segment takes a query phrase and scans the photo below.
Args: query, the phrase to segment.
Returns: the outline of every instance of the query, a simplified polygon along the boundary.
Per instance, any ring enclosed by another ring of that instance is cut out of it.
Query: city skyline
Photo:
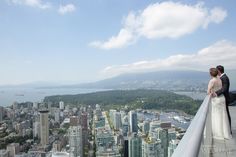
[[[219,64],[223,64],[228,69],[236,68],[236,33],[233,28],[236,23],[234,8],[236,3],[232,0],[226,2],[222,0],[218,1],[188,1],[184,0],[160,1],[147,0],[138,2],[134,0],[126,1],[107,0],[91,1],[69,0],[52,1],[46,0],[4,0],[0,2],[0,40],[1,44],[0,55],[0,72],[2,77],[0,79],[0,85],[21,84],[35,82],[76,83],[90,82],[95,81],[125,73],[143,72],[174,69],[195,70],[207,71],[212,66]],[[225,57],[220,57],[223,53]]]

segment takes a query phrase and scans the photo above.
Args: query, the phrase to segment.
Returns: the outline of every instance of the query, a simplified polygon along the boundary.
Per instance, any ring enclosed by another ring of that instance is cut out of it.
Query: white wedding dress
[[[227,115],[225,99],[224,95],[222,95],[218,97],[213,97],[212,96],[209,110],[211,110],[211,121],[212,125],[211,127],[212,131],[212,135],[213,139],[218,139],[220,140],[233,138],[232,137],[230,129],[228,115]],[[217,77],[215,77],[211,79],[208,86],[208,93],[215,92],[220,89],[222,88],[222,84],[221,80]]]

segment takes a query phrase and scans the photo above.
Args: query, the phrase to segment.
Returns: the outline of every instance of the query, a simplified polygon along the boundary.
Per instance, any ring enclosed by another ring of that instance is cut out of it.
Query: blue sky
[[[187,0],[177,1],[157,1],[147,0],[143,1],[131,0],[51,0],[0,0],[0,85],[13,84],[19,84],[40,81],[62,83],[75,83],[95,81],[125,73],[140,72],[175,69],[186,69],[207,71],[210,67],[218,64],[222,64],[229,69],[233,69],[236,65],[236,14],[235,10],[236,2],[232,0],[227,1],[223,0],[191,1]]]

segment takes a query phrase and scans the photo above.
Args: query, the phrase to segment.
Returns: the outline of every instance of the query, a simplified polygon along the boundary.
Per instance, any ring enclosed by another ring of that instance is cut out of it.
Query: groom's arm
[[[218,94],[216,95],[219,96],[227,92],[228,88],[228,83],[227,78],[223,78],[222,81],[222,88],[214,93]]]
[[[212,89],[214,84],[214,81],[212,80],[210,80],[208,84],[207,94],[210,95],[212,93]]]

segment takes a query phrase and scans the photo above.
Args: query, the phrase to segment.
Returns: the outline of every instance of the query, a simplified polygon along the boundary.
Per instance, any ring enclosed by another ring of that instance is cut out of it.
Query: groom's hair
[[[224,67],[221,65],[219,65],[216,67],[218,71],[220,71],[223,75],[224,71]]]

